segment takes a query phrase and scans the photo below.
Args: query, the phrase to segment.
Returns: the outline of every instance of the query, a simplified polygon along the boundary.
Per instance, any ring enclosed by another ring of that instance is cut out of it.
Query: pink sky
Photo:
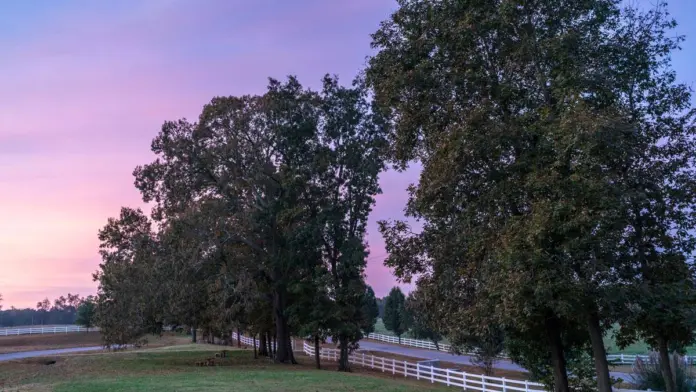
[[[142,206],[131,175],[134,166],[151,161],[149,145],[163,121],[183,117],[196,118],[202,106],[214,96],[263,92],[269,76],[280,78],[296,73],[302,82],[315,87],[324,73],[338,73],[347,83],[363,65],[369,50],[369,35],[394,7],[392,0],[354,0],[347,2],[316,0],[288,1],[180,0],[126,1],[114,3],[81,1],[67,2],[40,1],[5,7],[0,18],[0,42],[4,53],[0,60],[0,286],[5,308],[33,306],[44,297],[54,298],[68,292],[89,295],[97,290],[91,276],[99,264],[97,230],[123,206]],[[412,173],[387,173],[382,176],[383,190],[371,219],[369,238],[372,251],[367,272],[369,281],[381,297],[396,283],[382,263],[384,248],[375,224],[376,219],[401,217],[406,198],[405,187],[415,179]]]
[[[117,215],[121,206],[142,206],[131,175],[134,166],[152,161],[148,146],[164,121],[185,117],[195,120],[202,106],[214,96],[263,92],[269,76],[280,78],[293,73],[315,89],[323,73],[337,73],[348,83],[370,55],[369,36],[396,6],[393,0],[361,0],[339,1],[315,0],[167,0],[75,1],[35,0],[5,4],[0,15],[0,129],[0,292],[5,297],[4,306],[33,306],[44,297],[54,298],[68,292],[88,295],[97,289],[90,275],[98,267],[97,232],[109,216]],[[375,222],[379,219],[400,218],[407,198],[405,187],[417,179],[417,170],[404,173],[385,172],[381,179],[383,191],[371,216],[368,239],[372,250],[367,269],[369,282],[382,297],[395,283],[391,273],[381,264],[385,253]],[[690,84],[696,77],[696,69],[691,66],[696,59],[696,27],[684,18],[696,15],[696,3],[692,0],[671,0],[670,11],[684,23],[677,31],[690,38],[674,57],[678,78]]]

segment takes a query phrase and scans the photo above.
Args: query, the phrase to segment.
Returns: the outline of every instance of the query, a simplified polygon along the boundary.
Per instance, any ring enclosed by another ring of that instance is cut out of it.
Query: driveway
[[[466,365],[476,366],[473,361],[472,357],[467,355],[456,355],[445,352],[410,347],[365,340],[359,342],[361,349],[373,351],[377,351],[430,360],[435,359],[448,362]],[[514,371],[526,371],[522,367],[508,360],[500,360],[494,363],[494,367],[498,369]],[[633,380],[632,375],[625,373],[611,372],[611,377],[620,378],[629,382]]]

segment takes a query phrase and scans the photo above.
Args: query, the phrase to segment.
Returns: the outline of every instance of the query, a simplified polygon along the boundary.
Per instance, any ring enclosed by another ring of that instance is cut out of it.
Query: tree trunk
[[[195,326],[193,327],[192,328],[192,343],[197,343],[197,327]]]
[[[276,353],[274,349],[273,343],[272,336],[270,332],[269,333],[268,331],[266,340],[268,345],[268,351],[270,355],[271,358],[275,358]]]
[[[290,363],[293,364],[298,364],[298,363],[295,358],[294,353],[292,346],[292,337],[288,335],[287,342],[287,348],[290,355]]]
[[[339,337],[339,345],[340,351],[339,366],[338,371],[351,372],[349,360],[348,345],[348,340],[346,336],[343,335]]]
[[[287,320],[285,314],[285,290],[282,288],[278,288],[274,294],[274,310],[276,329],[276,335],[278,339],[277,346],[277,350],[275,358],[276,362],[283,363],[292,362],[291,350],[288,349],[289,345],[289,332],[287,324]]]
[[[253,350],[254,354],[254,359],[256,359],[258,358],[257,353],[256,339],[256,335],[255,333],[252,337]]]
[[[589,331],[597,377],[598,388],[599,392],[612,392],[612,388],[611,383],[608,362],[601,329],[599,317],[596,312],[591,312],[588,317],[588,331]]]
[[[238,348],[241,348],[241,333],[240,328],[237,328],[237,335],[238,339],[237,340],[237,344]]]
[[[439,342],[437,340],[433,340],[433,342],[435,346],[437,351],[441,351],[440,350]]]
[[[278,346],[277,342],[277,338],[274,334],[273,339],[274,353],[277,353]]]
[[[558,319],[553,317],[546,320],[546,328],[549,339],[549,347],[553,366],[554,386],[554,392],[569,392],[566,364],[563,345],[562,341],[561,330]]]
[[[671,365],[669,357],[668,344],[667,339],[663,337],[658,337],[658,348],[660,360],[660,367],[665,384],[666,392],[675,392],[676,388],[675,381],[672,372]]]
[[[401,344],[401,336],[399,333],[398,338],[398,344]]]
[[[315,359],[316,367],[317,369],[321,369],[321,365],[320,352],[321,349],[320,344],[319,335],[315,335],[314,343],[315,355]]]
[[[266,335],[265,331],[260,333],[259,350],[259,356],[269,356],[269,354],[267,350],[268,349],[266,341]]]

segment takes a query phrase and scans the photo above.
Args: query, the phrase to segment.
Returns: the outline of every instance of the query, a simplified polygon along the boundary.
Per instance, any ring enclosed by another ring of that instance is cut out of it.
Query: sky
[[[182,118],[196,119],[203,105],[215,96],[263,93],[269,76],[280,78],[296,74],[304,85],[317,88],[324,73],[338,74],[347,83],[363,67],[370,52],[370,35],[395,7],[394,0],[174,0],[68,1],[38,0],[4,2],[0,11],[0,219],[0,290],[5,308],[31,306],[45,297],[52,298],[71,292],[87,295],[97,291],[91,275],[99,265],[97,231],[124,206],[144,206],[131,178],[134,167],[152,161],[149,145],[164,121]],[[368,236],[371,251],[366,276],[378,296],[384,296],[396,281],[383,264],[384,245],[376,228],[376,220],[402,217],[407,195],[404,188],[417,179],[417,167],[404,173],[386,172],[379,179],[383,190],[371,215]],[[696,15],[696,0],[671,0],[669,9],[681,24],[676,32],[692,37],[673,58],[680,81],[691,83],[696,79],[696,71],[691,66],[696,59],[696,28],[689,24]]]

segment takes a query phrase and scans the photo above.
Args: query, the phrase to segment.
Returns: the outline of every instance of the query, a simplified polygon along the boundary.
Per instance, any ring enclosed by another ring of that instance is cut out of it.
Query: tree
[[[399,287],[393,287],[390,291],[385,300],[384,320],[383,318],[386,329],[394,333],[399,339],[399,344],[401,341],[401,335],[408,330],[406,306],[405,305],[406,299],[403,293]]]
[[[94,275],[94,280],[99,282],[96,310],[96,325],[100,327],[100,331],[107,347],[124,345],[132,343],[146,333],[161,331],[163,303],[159,300],[160,282],[155,265],[156,244],[150,221],[140,209],[122,208],[118,219],[110,218],[105,226],[99,232],[101,262],[100,269]]]
[[[378,102],[391,112],[396,126],[391,139],[391,155],[400,169],[416,158],[424,166],[418,186],[411,186],[407,214],[424,222],[422,234],[408,233],[404,224],[385,222],[381,229],[395,246],[413,246],[417,252],[391,252],[387,262],[405,279],[420,272],[433,276],[443,293],[442,299],[463,304],[451,318],[451,323],[466,319],[483,326],[485,308],[493,311],[491,317],[523,338],[539,328],[546,329],[546,344],[554,366],[555,389],[568,391],[565,353],[582,341],[563,339],[564,329],[583,324],[593,352],[599,389],[608,392],[611,387],[602,335],[616,316],[611,305],[626,278],[618,272],[631,269],[635,259],[626,246],[633,225],[628,202],[638,188],[630,184],[650,151],[658,151],[649,130],[656,135],[668,128],[680,128],[682,133],[668,149],[681,149],[680,160],[672,161],[681,173],[689,172],[690,135],[689,118],[675,115],[688,107],[684,87],[671,88],[674,74],[666,72],[662,82],[655,83],[649,64],[667,65],[670,48],[664,33],[669,24],[656,23],[649,36],[662,41],[660,59],[628,40],[631,15],[614,0],[529,2],[513,7],[508,2],[405,1],[373,36],[373,46],[379,51],[370,61],[367,77]],[[631,116],[629,106],[638,99],[642,117]],[[662,101],[641,93],[651,89],[662,94]]]
[[[81,302],[77,308],[77,313],[76,324],[80,325],[84,327],[88,330],[93,327],[95,323],[96,305],[96,300],[93,296],[89,296]]]
[[[430,304],[427,299],[427,294],[422,286],[423,282],[419,282],[419,286],[415,290],[410,293],[406,299],[405,307],[407,323],[410,327],[410,332],[413,338],[431,340],[435,345],[437,350],[440,351],[439,342],[443,337],[438,330],[437,323],[434,312],[429,311]]]
[[[365,295],[363,301],[363,308],[362,312],[365,317],[365,320],[363,326],[363,334],[368,335],[374,331],[374,327],[376,322],[379,315],[379,309],[376,297],[374,291],[371,286],[367,285]]]
[[[368,216],[375,201],[374,196],[381,192],[378,182],[378,175],[384,167],[384,148],[387,125],[380,111],[376,110],[368,99],[368,92],[361,80],[356,80],[350,88],[340,86],[337,78],[326,75],[323,80],[323,87],[320,95],[320,118],[318,132],[318,141],[314,169],[317,176],[317,193],[324,196],[320,199],[320,221],[325,265],[331,278],[329,282],[335,304],[332,331],[333,337],[338,341],[340,351],[339,370],[346,371],[350,370],[348,354],[356,348],[370,318],[364,311],[367,292],[364,274],[368,253],[365,238]]]
[[[39,313],[41,321],[41,324],[45,324],[47,321],[48,312],[51,310],[51,304],[47,297],[44,300],[37,302],[36,308]]]
[[[693,262],[689,259],[694,253],[696,239],[692,230],[696,225],[696,217],[694,213],[696,181],[695,173],[696,145],[694,121],[696,112],[691,105],[691,87],[676,82],[670,59],[671,52],[678,49],[684,38],[669,33],[677,24],[667,13],[665,3],[659,1],[654,8],[644,13],[632,8],[626,8],[624,22],[618,30],[616,40],[622,43],[615,55],[622,68],[615,81],[616,91],[635,127],[634,135],[637,152],[631,165],[626,167],[627,177],[626,209],[629,213],[630,229],[626,237],[625,253],[635,261],[622,275],[630,284],[621,288],[626,300],[616,306],[622,319],[618,342],[623,347],[640,336],[659,352],[661,368],[667,391],[675,391],[675,382],[669,359],[670,345],[685,346],[694,342],[696,293]]]

